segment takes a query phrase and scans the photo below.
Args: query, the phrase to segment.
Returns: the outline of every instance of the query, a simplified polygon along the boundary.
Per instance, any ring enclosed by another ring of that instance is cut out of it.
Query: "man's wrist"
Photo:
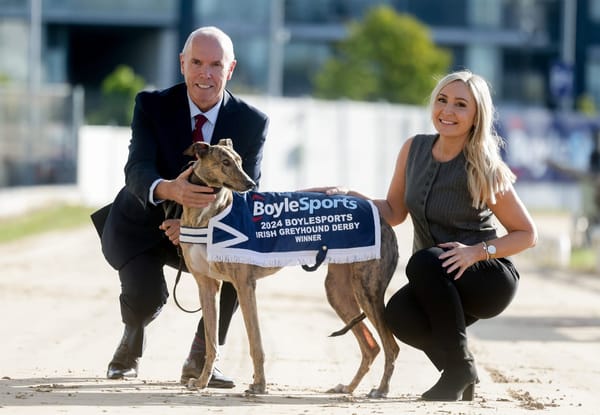
[[[163,198],[159,197],[158,190],[159,185],[164,182],[164,179],[160,178],[156,180],[155,180],[150,187],[149,192],[149,200],[153,205],[157,205],[160,203],[164,202],[165,198]]]

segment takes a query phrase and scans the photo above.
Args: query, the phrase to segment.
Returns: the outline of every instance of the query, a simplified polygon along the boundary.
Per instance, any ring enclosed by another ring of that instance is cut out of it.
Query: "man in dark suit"
[[[244,169],[257,184],[260,178],[260,166],[268,125],[268,117],[224,89],[236,66],[231,38],[215,27],[203,27],[190,34],[180,55],[180,66],[185,82],[164,90],[140,93],[136,96],[128,158],[125,168],[125,187],[119,191],[104,220],[100,212],[91,216],[101,235],[102,250],[107,260],[118,272],[121,283],[120,303],[122,320],[125,325],[123,336],[108,366],[107,378],[137,377],[139,359],[142,355],[144,344],[144,329],[160,312],[168,297],[168,292],[163,272],[164,265],[178,266],[179,261],[176,245],[179,241],[179,219],[166,219],[162,203],[169,200],[184,205],[200,208],[207,206],[215,197],[212,188],[191,184],[188,180],[192,167],[182,170],[191,159],[182,153],[195,140],[203,140],[215,144],[222,138],[231,138],[235,149],[242,157]],[[183,365],[181,381],[186,382],[191,377],[198,377],[203,366],[205,354],[203,320],[201,319],[188,357]],[[223,344],[232,315],[238,306],[236,293],[231,284],[223,283],[220,300],[219,343]],[[232,388],[235,383],[215,368],[208,387]],[[197,123],[195,115],[204,115],[203,123]]]

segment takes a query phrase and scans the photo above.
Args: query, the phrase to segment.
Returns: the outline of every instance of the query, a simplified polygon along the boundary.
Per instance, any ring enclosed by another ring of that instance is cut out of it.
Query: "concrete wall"
[[[82,203],[92,206],[99,206],[110,202],[115,196],[118,191],[124,184],[124,174],[123,169],[127,158],[130,135],[130,129],[121,127],[97,126],[84,126],[80,129],[79,138],[77,183]]]

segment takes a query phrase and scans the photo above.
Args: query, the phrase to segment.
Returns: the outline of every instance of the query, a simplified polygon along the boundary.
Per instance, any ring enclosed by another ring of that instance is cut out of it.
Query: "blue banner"
[[[208,260],[219,262],[237,262],[264,266],[309,265],[314,263],[317,252],[327,249],[327,255],[324,262],[347,263],[380,258],[380,227],[378,211],[373,202],[347,196],[328,196],[321,193],[297,192],[248,192],[244,194],[234,193],[233,203],[224,211],[210,220],[206,238]]]

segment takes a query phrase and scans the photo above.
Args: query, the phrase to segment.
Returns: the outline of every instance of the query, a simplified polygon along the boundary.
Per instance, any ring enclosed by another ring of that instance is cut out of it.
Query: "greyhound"
[[[351,329],[358,342],[362,357],[359,368],[349,384],[340,384],[327,391],[331,393],[352,393],[368,371],[381,348],[362,319],[368,318],[378,333],[383,346],[385,357],[384,373],[377,389],[372,389],[368,396],[374,398],[386,398],[399,348],[391,332],[384,322],[384,294],[398,262],[398,248],[395,234],[389,224],[379,217],[381,225],[381,259],[343,264],[329,264],[325,282],[327,298],[329,303],[346,325],[343,329],[331,335],[340,335]],[[281,268],[259,266],[239,263],[207,262],[207,244],[180,243],[185,263],[197,282],[205,327],[206,353],[204,366],[199,378],[189,380],[188,387],[202,389],[207,387],[217,354],[218,324],[218,294],[223,280],[231,282],[236,290],[246,329],[254,371],[253,382],[245,393],[254,394],[266,394],[266,384],[264,368],[264,355],[258,319],[255,290],[257,280],[275,273]],[[186,150],[184,154],[196,157],[190,179],[193,183],[201,184],[215,188],[216,198],[212,204],[204,208],[183,207],[180,226],[195,227],[206,227],[210,218],[222,211],[232,202],[232,192],[246,192],[256,185],[242,169],[240,156],[233,150],[231,139],[221,139],[217,145],[195,143]]]

